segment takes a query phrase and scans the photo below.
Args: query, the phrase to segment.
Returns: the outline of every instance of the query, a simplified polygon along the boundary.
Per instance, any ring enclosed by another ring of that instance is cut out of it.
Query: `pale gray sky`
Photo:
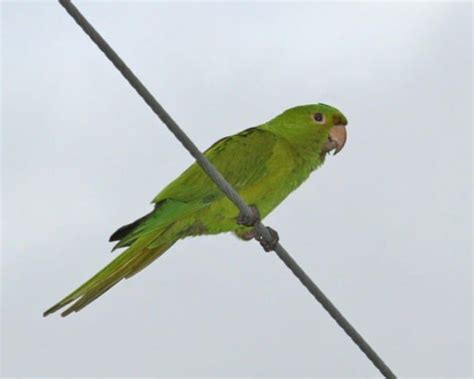
[[[349,141],[341,154],[328,159],[325,165],[265,221],[279,231],[284,246],[400,376],[458,377],[471,375],[472,337],[471,235],[472,7],[470,3],[245,3],[77,2],[78,6],[202,149],[221,137],[258,124],[295,105],[322,102],[336,106],[349,118]],[[112,231],[148,211],[151,198],[193,160],[125,81],[57,3],[3,2],[2,35],[2,203],[2,376],[340,376],[376,376],[377,371],[275,255],[263,253],[257,243],[244,243],[229,235],[183,240],[136,278],[121,283],[85,310],[65,319],[55,316],[43,319],[42,312],[113,259],[107,239]]]

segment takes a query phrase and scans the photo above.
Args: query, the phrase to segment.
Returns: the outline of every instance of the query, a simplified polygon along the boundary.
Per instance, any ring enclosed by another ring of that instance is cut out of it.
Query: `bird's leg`
[[[254,229],[247,231],[238,235],[241,239],[248,240],[255,238],[259,242],[266,252],[273,251],[279,241],[279,235],[273,228],[267,227],[268,230],[271,236],[271,240],[267,241],[257,234]],[[260,213],[255,205],[250,205],[251,215],[245,215],[241,212],[237,218],[237,224],[245,226],[250,227],[255,225],[260,219]]]
[[[250,227],[255,225],[256,222],[260,220],[260,214],[256,206],[254,205],[250,205],[251,214],[250,215],[246,215],[241,212],[239,214],[237,218],[237,223],[240,225],[246,226]]]
[[[264,240],[261,236],[257,236],[255,237],[258,242],[259,240],[259,242],[266,252],[269,252],[274,250],[279,241],[279,236],[277,232],[273,229],[267,226],[267,230],[270,232],[271,236],[271,240],[269,241]]]

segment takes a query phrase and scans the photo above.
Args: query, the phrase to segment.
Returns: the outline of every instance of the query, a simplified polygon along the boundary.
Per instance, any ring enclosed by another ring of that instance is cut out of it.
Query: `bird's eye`
[[[323,114],[318,112],[313,115],[314,120],[318,123],[321,124],[325,122],[325,118]]]

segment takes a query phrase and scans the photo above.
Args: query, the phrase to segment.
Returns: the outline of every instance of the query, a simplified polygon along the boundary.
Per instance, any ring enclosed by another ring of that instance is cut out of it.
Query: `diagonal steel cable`
[[[199,150],[192,141],[158,102],[131,70],[80,12],[70,0],[59,0],[59,2],[76,22],[113,64],[150,107],[153,111],[195,159],[201,167],[220,189],[236,206],[245,217],[252,218],[254,214],[251,209],[205,156]],[[356,330],[289,254],[279,242],[273,249],[279,257],[331,316],[382,374],[387,378],[397,378],[392,371]],[[272,240],[271,231],[258,219],[254,226],[258,236],[270,244]]]

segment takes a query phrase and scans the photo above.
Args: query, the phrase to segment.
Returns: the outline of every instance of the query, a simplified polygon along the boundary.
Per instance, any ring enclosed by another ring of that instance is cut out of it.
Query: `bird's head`
[[[348,122],[345,116],[337,109],[331,106],[321,103],[314,104],[298,106],[287,110],[271,121],[274,128],[286,134],[291,138],[306,138],[310,140],[314,139],[317,143],[318,147],[323,155],[333,151],[335,155],[344,147],[347,137],[346,126]]]

